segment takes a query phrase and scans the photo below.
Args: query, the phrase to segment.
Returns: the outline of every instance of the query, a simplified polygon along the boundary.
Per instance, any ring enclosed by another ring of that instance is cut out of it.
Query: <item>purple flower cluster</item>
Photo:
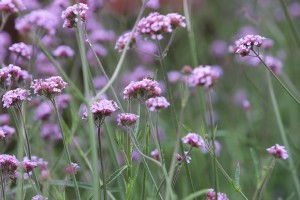
[[[158,82],[154,80],[152,80],[148,78],[144,78],[143,80],[134,82],[135,81],[130,82],[130,84],[124,88],[123,95],[124,99],[138,98],[141,97],[142,99],[146,99],[157,96],[160,96],[161,92],[161,88],[159,86]]]
[[[261,47],[263,43],[263,39],[264,41],[266,38],[259,35],[246,35],[245,37],[241,38],[235,42],[234,52],[241,55],[241,56],[245,56],[249,55],[250,51],[254,49],[253,48],[254,46],[259,47]]]
[[[188,133],[186,136],[181,139],[183,143],[189,144],[192,147],[201,147],[205,146],[205,143],[202,137],[199,135],[195,133]]]
[[[154,157],[154,159],[159,161],[159,151],[157,149],[153,149],[155,150],[151,151],[150,155]]]
[[[193,70],[189,77],[189,83],[191,87],[202,86],[203,86],[207,89],[211,88],[218,80],[222,74],[222,72],[219,67],[205,66],[200,65]]]
[[[154,97],[150,98],[145,102],[150,111],[158,111],[164,109],[165,109],[170,106],[170,104],[166,99],[165,97],[161,96],[159,97]]]
[[[217,200],[215,199],[222,200],[229,200],[229,199],[225,193],[222,193],[218,192],[217,197],[216,199],[216,191],[215,193],[214,189],[209,189],[209,190],[206,195],[207,196],[207,200]]]
[[[176,156],[177,161],[181,162],[184,158],[188,164],[189,162],[190,164],[191,159],[192,160],[190,156],[189,156],[187,151],[184,151],[184,154],[186,155],[183,156],[177,153],[175,156]]]
[[[74,54],[74,50],[70,47],[66,45],[62,45],[58,47],[51,53],[56,57],[63,58],[69,58],[73,56]]]
[[[16,54],[16,55],[26,59],[29,60],[31,55],[31,47],[22,42],[18,43],[13,44],[10,48],[9,46],[9,49],[10,51]]]
[[[63,81],[63,79],[59,76],[54,76],[44,80],[40,79],[35,79],[33,83],[31,84],[31,88],[35,89],[34,90],[34,93],[40,95],[40,96],[44,96],[48,98],[52,98],[54,96],[61,94],[62,90],[66,87],[67,83]]]
[[[109,116],[119,108],[117,104],[117,103],[112,100],[111,100],[104,99],[100,100],[91,104],[90,109],[90,110],[93,115],[96,121],[97,119],[98,121],[98,126],[100,126],[102,124],[105,117]],[[86,119],[88,114],[86,113],[88,112],[84,112],[83,115],[83,119]]]
[[[63,11],[61,16],[64,21],[63,28],[72,28],[77,26],[78,21],[80,19],[81,22],[85,22],[86,17],[86,13],[88,9],[88,7],[86,4],[80,3],[72,6],[70,6],[64,11]]]
[[[34,161],[32,161],[27,159],[29,158],[25,157],[22,163],[23,170],[27,173],[31,172],[36,166],[37,168],[37,163]]]
[[[22,33],[27,33],[31,31],[37,31],[38,28],[40,32],[42,30],[44,34],[48,34],[53,35],[56,31],[56,27],[58,23],[58,20],[56,16],[50,12],[46,10],[35,10],[25,15],[21,18],[17,18],[16,21],[15,26],[16,30],[17,30]]]
[[[23,100],[31,100],[30,93],[30,91],[29,90],[25,90],[20,88],[16,88],[18,89],[8,91],[4,94],[2,99],[3,103],[3,107],[8,108],[17,104],[21,104]]]
[[[275,145],[269,148],[267,148],[267,150],[269,153],[277,158],[283,159],[284,160],[288,158],[288,153],[285,147],[286,146],[281,146],[277,144],[275,144]]]
[[[128,47],[131,48],[136,42],[137,38],[137,34],[133,33],[132,35],[131,32],[127,32],[123,34],[118,38],[118,39],[115,46],[115,49],[119,51],[120,52],[122,52],[124,50],[127,43],[128,41],[129,43]]]
[[[118,114],[117,118],[118,126],[130,126],[134,125],[137,121],[139,117],[139,116],[132,113],[120,113],[122,114]]]
[[[17,169],[19,165],[19,162],[14,155],[13,155],[4,154],[0,155],[0,169],[2,173],[8,176],[8,178],[13,179],[13,180],[16,179],[17,173]]]
[[[69,165],[66,166],[64,172],[65,170],[65,173],[70,175],[75,174],[76,174],[79,168],[80,168],[78,164],[76,163],[71,163],[71,166]]]
[[[156,39],[161,40],[163,37],[162,33],[171,33],[175,28],[180,27],[185,27],[186,25],[184,22],[185,17],[182,16],[176,13],[173,13],[166,15],[159,14],[158,12],[152,12],[154,13],[150,13],[147,17],[142,18],[139,22],[137,26],[137,32],[138,34],[147,36],[153,39]]]
[[[4,12],[5,13],[11,14],[26,10],[26,8],[22,0],[1,0],[0,3],[0,11]]]
[[[29,75],[27,71],[23,70],[21,70],[21,68],[17,66],[10,64],[9,66],[1,68],[0,71],[0,79],[1,85],[3,88],[5,84],[10,85],[13,81],[26,80],[31,79],[31,75]]]

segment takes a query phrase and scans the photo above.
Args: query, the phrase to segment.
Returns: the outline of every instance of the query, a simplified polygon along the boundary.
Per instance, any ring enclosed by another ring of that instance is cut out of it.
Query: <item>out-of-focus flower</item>
[[[126,87],[125,88],[123,92],[124,98],[125,99],[137,98],[141,97],[142,99],[146,99],[157,96],[160,96],[161,92],[161,88],[159,86],[158,82],[155,81],[148,78],[144,78],[143,80],[135,82],[133,81]]]
[[[216,200],[218,197],[218,200],[229,200],[229,199],[225,193],[222,193],[218,192],[217,197],[216,199],[216,191],[215,193],[214,189],[209,189],[209,190],[206,195],[207,196],[207,200]]]
[[[57,140],[61,140],[61,134],[60,129],[58,125],[51,122],[45,122],[41,125],[40,130],[40,134],[43,138],[47,140],[50,139],[57,141]]]
[[[152,77],[154,76],[154,72],[150,70],[148,70],[145,66],[141,65],[138,66],[137,65],[131,73],[127,73],[122,75],[121,80],[123,85],[128,85],[131,81],[135,81],[134,82],[143,80],[146,77]]]
[[[212,55],[216,56],[217,57],[224,57],[227,51],[227,45],[225,41],[221,40],[215,40],[215,42],[214,40],[210,46],[211,51]]]
[[[175,83],[181,80],[182,76],[182,74],[178,71],[169,71],[167,74],[169,82],[171,83]]]
[[[10,118],[9,114],[0,114],[0,125],[5,125],[10,123]]]
[[[148,107],[150,111],[158,111],[164,109],[165,109],[170,106],[170,104],[166,99],[165,97],[159,96],[161,97],[157,97],[149,98],[145,103],[147,107]]]
[[[267,67],[269,67],[276,75],[280,75],[282,72],[283,65],[282,61],[272,56],[268,55],[263,58]]]
[[[1,127],[0,129],[0,140],[4,139],[6,137],[5,133]]]
[[[45,102],[41,103],[35,110],[35,113],[34,118],[38,120],[42,120],[44,121],[48,119],[51,115],[53,111],[52,106],[49,102]]]
[[[115,46],[115,49],[119,51],[120,52],[121,52],[125,49],[127,42],[129,43],[128,46],[128,48],[132,48],[132,47],[136,42],[137,38],[137,34],[135,33],[131,34],[131,32],[127,32],[123,34],[122,34],[118,39]]]
[[[15,128],[12,127],[7,125],[3,125],[5,126],[1,126],[0,129],[4,132],[5,136],[12,136],[16,134],[16,132]]]
[[[105,86],[107,82],[107,78],[104,76],[98,76],[94,78],[93,79],[93,83],[96,89],[100,89]]]
[[[190,86],[193,87],[199,86],[203,86],[207,89],[211,88],[218,80],[220,78],[222,71],[221,73],[220,68],[218,68],[210,66],[205,66],[199,65],[201,66],[196,67],[190,75],[189,80]]]
[[[9,49],[11,52],[16,54],[16,55],[26,59],[29,60],[31,55],[31,46],[24,44],[26,43],[21,42],[19,43],[14,43],[11,47],[10,45]]]
[[[235,105],[241,106],[245,111],[246,109],[246,111],[251,109],[251,104],[248,98],[246,91],[242,90],[238,90],[234,95],[234,102],[237,104]]]
[[[55,34],[58,21],[57,17],[50,12],[49,12],[45,10],[36,10],[27,14],[20,18],[16,18],[15,28],[20,32],[25,34],[31,31],[35,31],[42,32],[42,34],[48,34],[52,35]]]
[[[273,47],[274,41],[272,39],[268,39],[268,38],[263,41],[265,42],[263,42],[261,47],[266,50],[270,49]]]
[[[71,166],[69,165],[66,166],[64,172],[65,170],[65,173],[70,175],[75,174],[76,174],[79,168],[80,168],[78,164],[76,163],[71,163]]]
[[[4,94],[2,99],[3,103],[3,107],[8,108],[17,104],[21,104],[23,100],[31,100],[30,93],[30,91],[29,90],[25,90],[20,88],[16,88],[18,89],[8,91]]]
[[[175,155],[177,160],[180,162],[185,158],[186,162],[189,163],[190,163],[191,159],[192,160],[190,156],[189,156],[187,151],[184,151],[184,154],[186,155],[183,156],[177,153],[176,155]]]
[[[293,3],[288,6],[289,15],[290,14],[292,18],[295,18],[300,17],[300,3],[296,2]]]
[[[72,6],[70,6],[64,11],[63,12],[61,16],[64,21],[63,28],[71,28],[76,27],[79,19],[80,19],[80,21],[84,23],[86,19],[86,13],[88,9],[88,7],[87,5],[82,3],[79,3]],[[79,14],[79,18],[78,20],[78,16]]]
[[[29,160],[28,159],[26,156],[22,162],[22,166],[24,171],[27,173],[31,172],[36,166],[37,168],[37,163],[33,161]]]
[[[283,159],[284,160],[288,158],[288,153],[285,147],[286,146],[281,146],[277,144],[275,144],[275,145],[269,148],[267,148],[267,150],[269,153],[277,158]]]
[[[199,135],[195,133],[188,133],[186,136],[181,139],[183,143],[189,144],[192,147],[202,147],[206,144],[205,143],[202,137]]]
[[[155,42],[148,40],[138,39],[136,42],[136,48],[138,52],[138,56],[144,63],[149,64],[153,63],[155,60],[155,56],[157,52],[157,47],[155,43]]]
[[[62,94],[58,96],[56,101],[58,109],[58,110],[62,111],[63,109],[67,108],[67,107],[71,101],[72,99],[71,95],[67,94]]]
[[[0,11],[1,11],[8,14],[12,14],[22,11],[26,10],[26,8],[22,0],[1,0],[0,3]]]
[[[114,31],[110,30],[101,29],[99,30],[93,30],[89,35],[90,40],[94,42],[102,43],[107,42],[111,42],[115,41],[116,36]]]
[[[69,58],[73,56],[74,54],[74,50],[70,47],[66,45],[62,45],[58,47],[51,53],[56,57],[63,58]]]
[[[19,81],[22,81],[31,80],[31,75],[25,70],[21,70],[21,68],[17,66],[10,64],[9,66],[1,68],[0,71],[0,82],[2,89],[6,89],[6,86],[11,86]]]
[[[134,125],[137,121],[139,117],[139,116],[132,113],[120,113],[122,114],[118,114],[117,118],[118,126],[130,126]]]
[[[51,98],[57,95],[61,94],[62,90],[66,87],[67,83],[63,81],[63,79],[59,76],[54,76],[44,80],[40,79],[35,79],[33,83],[31,84],[31,88],[35,89],[34,90],[34,93],[40,95],[40,96],[44,96],[48,98]]]
[[[154,157],[154,159],[159,161],[159,152],[156,148],[155,150],[151,151],[150,155]]]
[[[10,179],[15,179],[15,174],[16,176],[17,169],[19,165],[19,162],[14,155],[3,154],[1,155],[0,156],[0,169],[3,177],[12,178]]]
[[[31,200],[47,200],[49,199],[43,196],[38,194],[39,195],[35,195],[34,198],[33,196]]]
[[[220,142],[216,140],[215,141],[215,154],[216,156],[220,156],[222,146],[221,148],[221,146]],[[207,154],[208,152],[208,146],[206,143],[205,146],[200,147],[200,150],[203,152],[201,153]],[[212,142],[210,142],[209,146],[211,149],[212,151],[213,145],[212,147]]]
[[[156,10],[160,8],[160,0],[149,0],[146,5],[146,7]]]

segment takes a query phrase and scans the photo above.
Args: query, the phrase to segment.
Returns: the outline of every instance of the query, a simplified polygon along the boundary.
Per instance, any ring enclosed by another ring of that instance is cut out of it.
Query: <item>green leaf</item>
[[[70,136],[70,134],[71,136],[70,131],[67,124],[66,124],[64,120],[61,120],[62,127],[64,134],[64,135],[66,138],[66,143],[69,144],[70,142],[70,138],[71,140]]]
[[[240,182],[240,165],[238,161],[235,172],[235,184],[238,190],[239,189],[241,188],[240,185],[239,180]]]
[[[128,167],[129,166],[125,165],[124,166],[120,168],[114,172],[112,174],[108,179],[106,182],[106,185],[110,184],[112,182],[122,174],[124,170],[126,170]],[[102,190],[103,186],[103,184],[101,187]]]

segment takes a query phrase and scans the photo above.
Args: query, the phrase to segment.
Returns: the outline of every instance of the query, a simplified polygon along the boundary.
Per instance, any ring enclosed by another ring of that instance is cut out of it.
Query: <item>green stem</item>
[[[211,89],[209,89],[208,94],[208,101],[209,107],[208,105],[209,110],[210,122],[211,134],[211,138],[213,154],[213,165],[214,189],[217,194],[218,192],[218,178],[216,164],[216,150],[215,143],[214,124],[213,113],[213,109],[211,95]],[[216,200],[218,200],[218,194],[216,197]]]
[[[67,144],[66,139],[66,137],[63,129],[61,120],[57,107],[56,102],[54,97],[51,101],[55,110],[55,115],[56,113],[57,120],[59,124],[61,134],[63,143],[66,153],[69,166],[72,166],[71,158]],[[78,200],[80,200],[81,199],[79,190],[76,178],[74,173],[70,173],[72,174],[72,178],[75,188],[76,196]]]
[[[279,129],[280,135],[282,139],[283,143],[289,153],[291,150],[283,124],[280,113],[277,101],[274,91],[270,75],[267,71],[266,77],[267,75],[267,80],[268,88],[271,100],[275,115],[277,124]],[[297,170],[294,159],[293,158],[291,152],[288,159],[289,166],[292,171],[292,176],[295,188],[299,199],[300,199],[300,184],[299,182]]]
[[[271,164],[271,166],[267,174],[267,176],[262,187],[260,192],[259,197],[258,199],[261,200],[263,196],[263,194],[266,188],[267,184],[268,183],[270,178],[275,165],[275,158]]]
[[[25,141],[26,147],[24,148],[28,150],[24,152],[26,152],[26,155],[30,161],[31,159],[31,153],[29,141],[28,135],[25,122],[25,119],[22,112],[21,106],[17,106],[18,109],[20,114],[21,121],[23,125]],[[36,175],[35,171],[33,170],[32,172],[34,184],[34,189],[35,189],[37,194],[41,194],[41,192],[39,182]]]
[[[122,53],[117,65],[115,69],[113,74],[108,82],[97,94],[92,100],[92,102],[96,101],[101,95],[107,91],[117,78],[119,74],[125,59],[131,39],[133,36],[134,31],[135,33],[136,27],[138,23],[142,17],[143,14],[146,7],[147,0],[143,0],[143,4],[142,5],[135,23],[133,28],[131,31],[132,34],[131,34],[130,38],[126,44],[123,52]]]
[[[5,187],[5,183],[3,177],[3,172],[1,169],[1,175],[0,173],[1,178],[1,182],[2,192],[3,200],[6,200]]]
[[[287,19],[289,25],[292,31],[292,33],[296,41],[297,45],[300,51],[300,42],[299,33],[298,33],[296,28],[290,16],[288,11],[287,6],[284,0],[279,0],[280,2],[280,4],[284,12],[284,14]]]
[[[253,50],[252,50],[253,52],[262,63],[268,70],[278,82],[281,86],[298,105],[300,105],[300,102],[290,91],[277,76],[266,64],[263,60],[259,55],[258,53],[257,53]]]
[[[99,148],[98,146],[100,159],[101,168],[101,172],[103,184],[103,192],[104,200],[107,200],[107,189],[105,176],[104,169],[103,155],[101,141],[101,123],[98,127],[97,138],[98,136],[98,142]]]

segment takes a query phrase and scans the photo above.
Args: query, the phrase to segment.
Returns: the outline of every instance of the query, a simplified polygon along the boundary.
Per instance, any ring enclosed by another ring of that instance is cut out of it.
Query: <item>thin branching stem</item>
[[[59,124],[61,134],[64,147],[66,152],[68,163],[71,168],[72,164],[72,163],[70,154],[69,149],[67,145],[66,137],[62,126],[62,123],[60,115],[58,111],[56,103],[55,98],[50,99],[50,100],[53,105],[57,119],[57,120]],[[82,199],[81,198],[77,182],[75,175],[75,173],[70,173],[72,174],[72,178],[75,188],[76,196],[78,200]]]
[[[101,125],[102,124],[98,125],[97,138],[98,136],[98,145],[100,146],[98,146],[100,161],[101,172],[103,184],[103,192],[104,200],[107,200],[107,189],[105,175],[104,170],[103,153],[102,145],[101,140]]]

